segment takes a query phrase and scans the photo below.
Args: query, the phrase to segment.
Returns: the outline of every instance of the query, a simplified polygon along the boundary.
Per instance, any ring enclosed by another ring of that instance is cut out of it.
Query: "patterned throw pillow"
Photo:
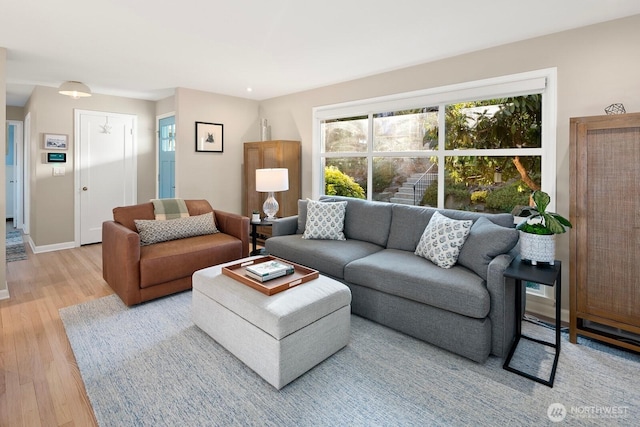
[[[435,212],[426,227],[423,233],[414,254],[423,257],[431,261],[442,268],[451,268],[456,262],[460,251],[469,233],[473,223],[471,220],[453,220],[437,212]]]
[[[216,227],[212,211],[205,214],[176,219],[164,220],[133,220],[140,236],[141,246],[150,245],[156,243],[196,236],[218,233],[219,231]]]
[[[305,230],[302,238],[307,239],[346,240],[343,230],[344,228],[344,221],[347,203],[346,201],[334,202],[323,202],[308,200]]]

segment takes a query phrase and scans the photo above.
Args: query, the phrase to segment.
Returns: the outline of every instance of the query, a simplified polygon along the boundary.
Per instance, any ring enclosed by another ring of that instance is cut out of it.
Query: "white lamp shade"
[[[63,95],[69,96],[75,99],[82,97],[88,97],[92,95],[90,88],[86,85],[80,82],[74,81],[67,81],[62,84],[59,88],[58,92]]]
[[[285,191],[289,189],[288,173],[288,169],[284,168],[274,168],[270,169],[256,169],[256,191],[261,192],[272,192]]]

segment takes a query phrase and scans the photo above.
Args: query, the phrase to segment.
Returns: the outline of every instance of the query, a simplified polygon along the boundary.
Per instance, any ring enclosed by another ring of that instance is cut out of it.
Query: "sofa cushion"
[[[354,239],[373,243],[380,246],[386,246],[389,234],[389,229],[392,217],[392,204],[340,196],[322,196],[319,200],[347,201],[347,206],[345,220],[344,232],[347,239]]]
[[[300,199],[298,202],[297,228],[296,233],[299,234],[303,234],[305,230],[306,225],[307,207],[307,200]]]
[[[386,247],[390,249],[399,249],[414,252],[427,225],[433,214],[436,210],[428,208],[408,205],[394,204],[392,208],[392,219],[390,228],[388,241]]]
[[[270,254],[317,270],[321,273],[337,278],[342,279],[344,275],[344,266],[354,260],[374,253],[383,249],[382,247],[368,242],[349,239],[343,241],[333,240],[312,240],[302,239],[302,235],[273,236],[265,241],[266,251]]]
[[[155,217],[153,205],[151,202],[144,203],[130,206],[117,207],[113,209],[113,215],[114,221],[124,226],[133,231],[137,232],[137,229],[134,220],[139,219],[144,219],[153,220]]]
[[[473,223],[471,220],[455,220],[447,217],[437,212],[435,212],[426,227],[415,251],[415,255],[421,256],[433,262],[441,268],[451,268],[457,261],[460,250],[464,243]]]
[[[152,199],[151,201],[154,207],[155,220],[166,220],[186,217],[190,216],[186,203],[183,199],[171,198],[164,199]]]
[[[146,288],[191,276],[194,271],[236,258],[242,253],[242,241],[230,235],[223,233],[216,233],[169,241],[140,247],[140,288]]]
[[[513,227],[514,221],[513,215],[509,213],[491,214],[482,213],[449,209],[438,209],[439,212],[449,218],[459,220],[471,220],[475,222],[478,218],[483,217],[498,225],[505,227]]]
[[[304,239],[317,239],[340,240],[345,240],[344,229],[345,214],[347,202],[324,203],[318,201],[308,200],[305,230],[303,236]]]
[[[202,235],[218,233],[212,212],[205,214],[181,218],[165,220],[133,220],[140,236],[140,241],[142,246],[172,240]]]
[[[519,237],[518,231],[514,227],[508,228],[495,224],[485,217],[481,217],[472,226],[468,237],[460,251],[457,263],[472,270],[484,279],[487,280],[487,269],[490,262],[497,256],[501,254],[507,253],[517,244]]]
[[[393,249],[386,249],[353,261],[346,265],[344,272],[344,281],[425,304],[466,316],[481,319],[488,315],[490,308],[490,296],[483,279],[471,271],[461,266],[455,266],[450,269],[442,269],[424,258],[418,257],[410,252]]]
[[[210,212],[213,212],[213,209],[208,201],[203,199],[197,199],[193,200],[185,200],[190,216],[194,216],[199,215]]]

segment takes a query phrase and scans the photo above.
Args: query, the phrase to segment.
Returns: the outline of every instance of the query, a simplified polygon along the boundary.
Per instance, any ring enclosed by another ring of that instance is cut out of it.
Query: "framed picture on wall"
[[[44,148],[49,149],[66,150],[68,147],[67,139],[67,135],[55,134],[44,134]]]
[[[223,124],[202,122],[195,122],[196,148],[196,152],[223,152]]]

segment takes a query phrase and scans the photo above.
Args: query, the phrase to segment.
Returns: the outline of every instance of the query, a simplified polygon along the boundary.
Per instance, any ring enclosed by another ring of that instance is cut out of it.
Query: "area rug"
[[[19,230],[13,230],[6,233],[6,262],[18,261],[27,259],[27,255],[21,231]]]
[[[492,357],[484,364],[478,364],[359,317],[352,315],[352,336],[348,346],[279,391],[272,387],[192,323],[190,318],[191,291],[128,308],[114,295],[59,310],[98,422],[102,426],[355,426],[397,426],[549,425],[562,419],[570,425],[631,425],[640,415],[639,361],[626,359],[592,348],[563,342],[554,388],[550,388],[504,370],[500,358]],[[552,356],[543,351],[519,348],[514,361],[532,372],[540,371]]]

